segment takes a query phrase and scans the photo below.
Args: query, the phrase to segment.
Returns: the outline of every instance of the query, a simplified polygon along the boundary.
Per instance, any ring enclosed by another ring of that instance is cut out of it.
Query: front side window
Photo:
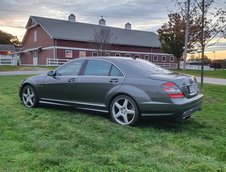
[[[97,76],[108,76],[110,71],[111,67],[112,64],[108,62],[100,60],[89,60],[86,67],[85,72],[84,70],[84,75]]]
[[[59,76],[65,76],[74,75],[78,75],[84,61],[85,60],[76,60],[78,61],[73,61],[66,64],[62,66],[58,69],[56,71],[56,75]]]

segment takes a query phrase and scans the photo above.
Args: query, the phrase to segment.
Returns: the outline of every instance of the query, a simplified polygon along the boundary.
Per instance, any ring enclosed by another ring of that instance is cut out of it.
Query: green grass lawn
[[[204,77],[217,78],[219,78],[226,79],[226,70],[214,70],[212,71],[204,71]],[[200,76],[199,77],[201,76],[201,71],[197,70],[184,70],[186,71],[182,70],[174,70],[175,72],[188,74],[196,76]]]
[[[41,68],[45,69],[49,69],[50,70],[55,69],[55,67],[50,67],[44,66],[40,67],[30,66],[12,66],[4,65],[6,66],[2,65],[2,67],[0,64],[0,72],[3,71],[27,71],[32,70],[43,69]]]
[[[18,99],[18,86],[21,79],[25,78],[25,76],[0,76],[0,171],[130,171],[194,171],[226,171],[226,86],[208,85],[204,85],[205,96],[203,108],[201,112],[195,113],[191,119],[180,122],[174,122],[155,120],[152,119],[144,120],[136,127],[125,127],[112,123],[106,114],[92,113],[65,108],[45,106],[41,106],[40,108],[30,109],[23,106]]]

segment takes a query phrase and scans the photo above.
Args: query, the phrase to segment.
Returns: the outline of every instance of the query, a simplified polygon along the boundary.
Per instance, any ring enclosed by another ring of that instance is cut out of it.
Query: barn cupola
[[[72,22],[76,22],[76,16],[74,14],[70,14],[68,17],[68,21]]]
[[[99,21],[99,25],[102,26],[106,26],[106,22],[103,18],[103,16],[101,16],[101,19]]]
[[[125,26],[126,31],[127,30],[131,30],[131,24],[130,23],[126,23]]]

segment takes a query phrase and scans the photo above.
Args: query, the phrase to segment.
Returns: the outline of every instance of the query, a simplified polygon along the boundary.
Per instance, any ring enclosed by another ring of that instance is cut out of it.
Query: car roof
[[[90,56],[92,57],[81,57],[77,59],[93,60],[104,60],[112,62],[126,61],[130,60],[134,60],[135,59],[131,57],[127,57],[113,56],[94,56],[96,57]]]

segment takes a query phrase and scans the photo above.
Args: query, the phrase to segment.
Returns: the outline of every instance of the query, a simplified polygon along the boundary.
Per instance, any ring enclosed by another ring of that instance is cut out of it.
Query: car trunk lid
[[[198,87],[196,78],[194,76],[179,74],[175,73],[171,73],[169,74],[161,74],[149,75],[150,78],[154,80],[159,80],[167,82],[171,82],[178,86],[184,94],[186,98],[190,98],[196,96],[198,93]]]

